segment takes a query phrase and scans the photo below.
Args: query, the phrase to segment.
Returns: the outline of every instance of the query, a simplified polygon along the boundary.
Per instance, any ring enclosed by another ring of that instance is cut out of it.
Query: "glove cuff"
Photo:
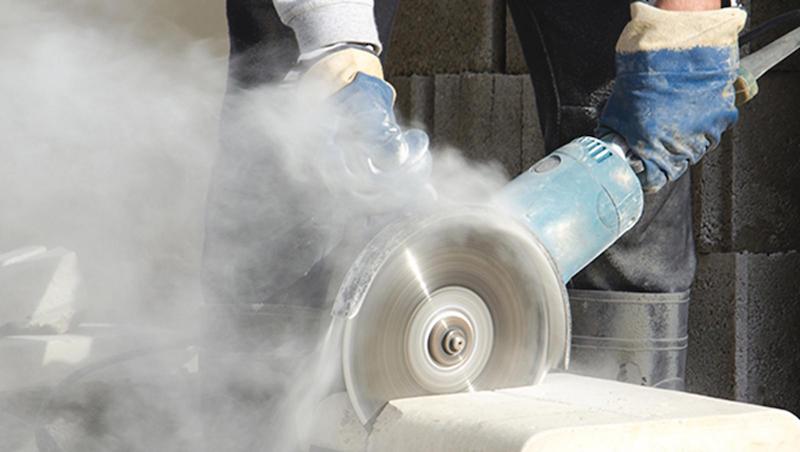
[[[322,58],[311,66],[303,76],[304,80],[312,80],[317,83],[322,83],[329,92],[335,93],[351,83],[359,72],[383,80],[383,69],[379,58],[374,54],[365,50],[350,47],[332,53]]]
[[[671,50],[686,50],[698,47],[729,47],[737,45],[739,32],[743,29],[747,18],[746,12],[738,8],[726,8],[708,11],[666,11],[638,1],[630,5],[632,19],[624,30],[617,44],[617,52],[622,54],[646,51]]]

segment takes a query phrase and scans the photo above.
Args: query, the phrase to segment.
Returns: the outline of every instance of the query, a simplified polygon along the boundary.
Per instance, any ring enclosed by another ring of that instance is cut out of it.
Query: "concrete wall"
[[[743,109],[739,125],[725,136],[724,144],[695,169],[695,223],[700,263],[691,306],[688,389],[705,394],[783,407],[800,414],[800,389],[796,383],[800,370],[800,208],[800,184],[796,176],[800,167],[800,55],[763,79],[761,96]],[[399,93],[398,108],[408,121],[422,124],[432,133],[435,144],[455,144],[475,159],[500,161],[513,176],[545,154],[534,105],[534,95],[506,7],[503,0],[402,0],[389,52],[387,70]],[[800,5],[796,0],[751,0],[748,4],[753,25]]]

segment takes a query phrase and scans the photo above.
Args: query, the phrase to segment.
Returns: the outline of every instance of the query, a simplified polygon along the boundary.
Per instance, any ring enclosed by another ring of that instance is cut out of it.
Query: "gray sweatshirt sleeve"
[[[277,11],[282,21],[287,25],[292,28],[298,41],[301,53],[307,53],[333,44],[345,42],[353,42],[370,44],[380,51],[380,44],[375,23],[373,8],[373,0],[273,0]]]

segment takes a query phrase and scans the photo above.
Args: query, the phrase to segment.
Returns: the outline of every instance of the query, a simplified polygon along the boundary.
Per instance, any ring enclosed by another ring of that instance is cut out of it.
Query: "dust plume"
[[[223,104],[227,61],[214,53],[220,43],[197,40],[167,20],[145,22],[142,8],[111,1],[1,0],[0,5],[0,100],[0,213],[0,253],[34,245],[75,256],[81,287],[64,341],[66,347],[83,347],[72,361],[41,347],[55,331],[6,328],[0,342],[28,345],[0,370],[0,431],[6,451],[195,450],[292,450],[303,445],[314,419],[314,402],[328,391],[339,388],[337,356],[319,342],[331,317],[318,314],[325,293],[293,289],[297,276],[325,282],[335,271],[313,265],[343,242],[364,243],[377,225],[432,201],[429,191],[403,185],[382,187],[378,197],[347,196],[350,179],[331,160],[332,146],[325,136],[336,110],[281,85],[231,91]],[[453,150],[439,153],[432,182],[441,204],[481,201],[506,180],[498,168],[471,164]],[[287,310],[263,305],[264,292],[286,293],[283,303],[301,308]],[[20,319],[0,319],[1,326],[18,324]]]

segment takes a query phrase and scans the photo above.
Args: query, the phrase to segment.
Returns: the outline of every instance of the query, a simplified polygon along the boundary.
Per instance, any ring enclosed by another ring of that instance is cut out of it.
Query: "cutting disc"
[[[356,299],[349,301],[351,312],[344,331],[343,367],[346,386],[356,414],[364,424],[369,424],[389,400],[414,396],[520,386],[538,382],[549,369],[567,360],[569,325],[566,293],[558,272],[544,249],[530,232],[515,220],[488,209],[471,209],[432,217],[389,228],[373,240],[348,274],[340,292]]]

